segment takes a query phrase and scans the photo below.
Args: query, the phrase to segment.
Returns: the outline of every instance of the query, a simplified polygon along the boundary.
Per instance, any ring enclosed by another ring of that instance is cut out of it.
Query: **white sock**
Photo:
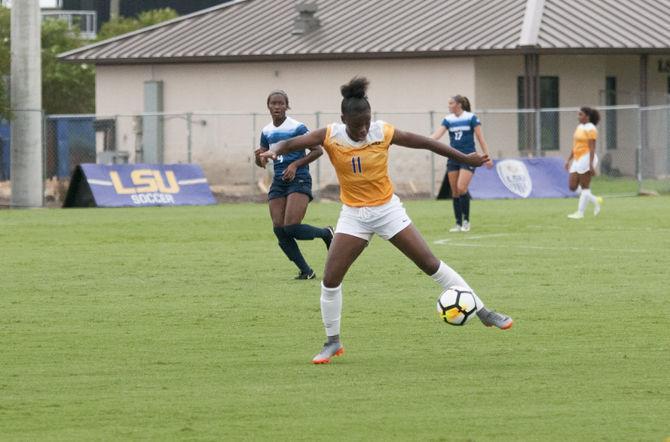
[[[584,189],[583,192],[586,196],[589,202],[593,203],[594,204],[598,204],[597,199],[597,197],[593,195],[590,189]]]
[[[340,334],[340,325],[342,306],[342,284],[334,288],[328,288],[324,286],[322,281],[321,286],[321,295],[320,299],[322,319],[326,332],[326,336],[334,336]]]
[[[581,193],[579,197],[578,206],[578,212],[583,215],[587,206],[589,201],[588,194],[591,192],[587,189],[584,189]]]
[[[484,307],[482,300],[477,295],[475,292],[459,274],[445,263],[441,261],[437,272],[430,276],[444,289],[454,286],[460,286],[469,289],[473,294],[475,298],[476,304],[478,310]]]

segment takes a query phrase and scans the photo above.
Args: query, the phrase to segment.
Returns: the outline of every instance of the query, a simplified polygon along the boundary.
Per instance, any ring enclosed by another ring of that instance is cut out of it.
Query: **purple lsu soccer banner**
[[[469,191],[473,198],[480,199],[560,198],[576,196],[576,194],[568,189],[568,172],[564,169],[564,159],[551,157],[552,158],[531,158],[495,160],[493,168],[489,169],[484,166],[477,168],[469,187]]]
[[[76,180],[80,182],[79,189],[84,182],[88,184],[93,202],[88,206],[107,207],[134,207],[155,206],[206,205],[217,204],[200,166],[192,164],[170,164],[166,165],[136,164],[109,165],[95,164],[81,164],[72,177],[71,189]]]

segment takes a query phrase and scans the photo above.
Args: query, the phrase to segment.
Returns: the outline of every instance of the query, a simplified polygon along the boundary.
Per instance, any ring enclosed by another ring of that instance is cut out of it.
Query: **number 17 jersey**
[[[376,121],[371,123],[366,139],[359,142],[351,140],[346,131],[346,125],[338,123],[330,124],[327,128],[323,146],[334,166],[340,187],[340,198],[343,204],[353,207],[362,207],[377,206],[387,203],[393,196],[393,186],[388,173],[388,152],[394,133],[394,127],[382,121]]]
[[[481,124],[479,118],[471,112],[464,111],[460,115],[450,114],[446,115],[441,124],[448,130],[450,139],[450,145],[461,152],[467,154],[472,153],[476,151],[475,145],[474,132],[475,128]]]

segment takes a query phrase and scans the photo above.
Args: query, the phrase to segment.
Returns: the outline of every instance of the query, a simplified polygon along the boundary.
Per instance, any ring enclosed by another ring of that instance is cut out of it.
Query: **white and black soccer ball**
[[[456,286],[452,286],[443,292],[437,300],[437,310],[440,317],[448,324],[456,326],[463,326],[475,316],[477,309],[475,297],[472,291],[468,288]]]

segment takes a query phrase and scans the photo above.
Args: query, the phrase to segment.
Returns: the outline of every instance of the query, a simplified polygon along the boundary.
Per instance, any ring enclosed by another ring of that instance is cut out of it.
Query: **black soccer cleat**
[[[328,250],[330,246],[335,234],[333,229],[332,226],[326,226],[325,228],[328,232],[330,234],[323,238],[323,240]]]
[[[302,272],[298,274],[299,275],[294,278],[296,280],[308,280],[315,279],[316,277],[315,271],[311,270],[309,272],[303,273]]]

